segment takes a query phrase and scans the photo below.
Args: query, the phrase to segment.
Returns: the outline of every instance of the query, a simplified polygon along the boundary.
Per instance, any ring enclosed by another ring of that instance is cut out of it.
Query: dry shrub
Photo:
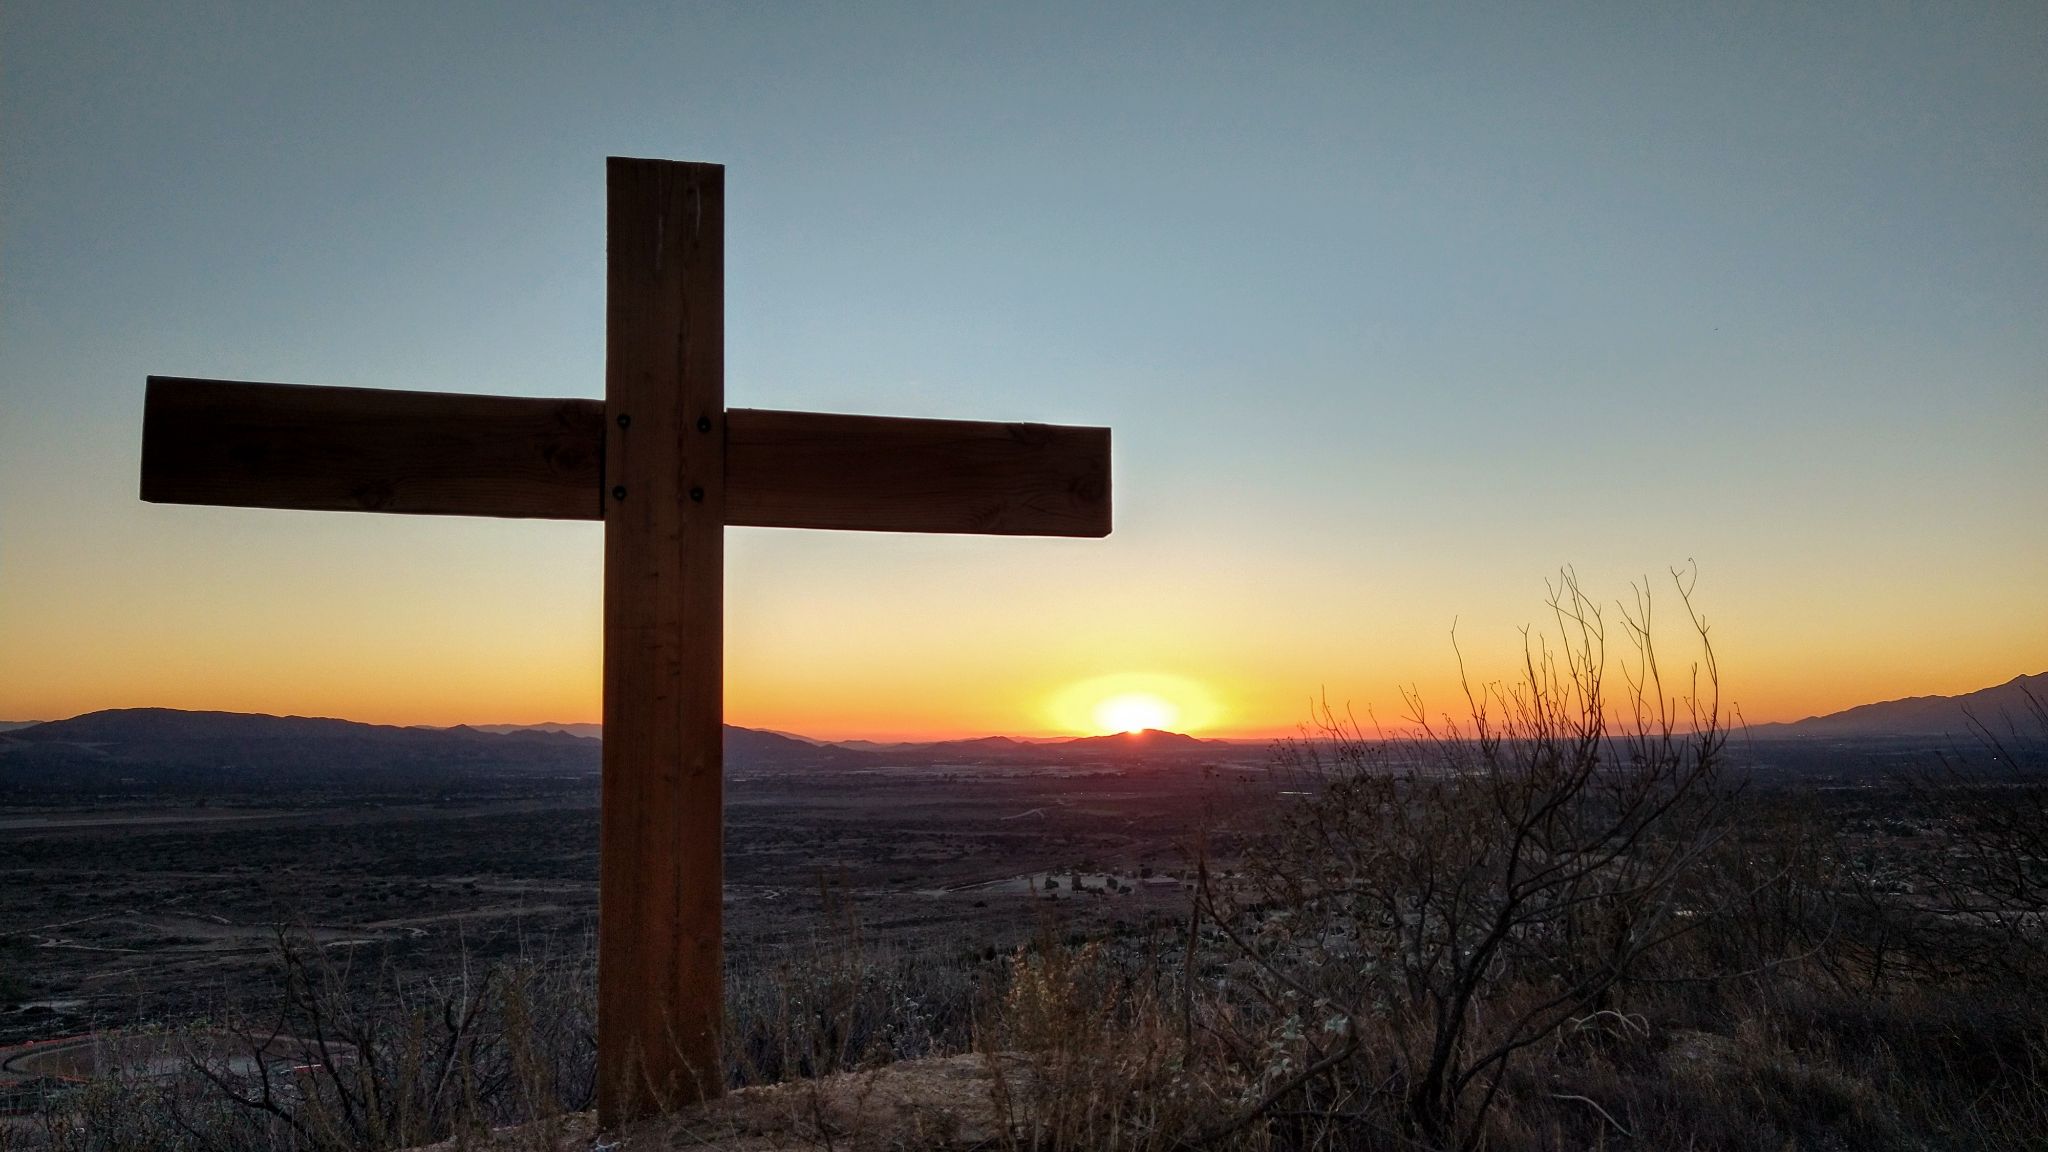
[[[337,963],[309,937],[281,931],[277,948],[282,977],[281,1000],[267,1021],[231,1021],[226,1029],[241,1038],[240,1052],[194,1051],[191,1065],[218,1093],[302,1149],[384,1149],[413,1147],[452,1137],[472,1136],[505,1124],[548,1121],[588,1106],[594,1086],[594,984],[587,961],[543,954],[484,967],[464,955],[455,971],[432,977],[409,977],[384,961],[364,980],[351,972],[352,951]]]
[[[1678,588],[1702,653],[1678,695],[1667,695],[1654,646],[1648,594],[1621,615],[1634,652],[1620,694],[1610,691],[1602,612],[1567,571],[1550,596],[1555,635],[1525,635],[1524,668],[1515,683],[1467,684],[1467,719],[1433,719],[1411,693],[1409,732],[1385,738],[1324,710],[1318,737],[1285,748],[1282,767],[1301,795],[1232,879],[1202,868],[1197,901],[1240,962],[1226,971],[1223,994],[1258,1027],[1228,1039],[1236,1058],[1269,1087],[1244,1116],[1291,1116],[1293,1138],[1322,1145],[1339,1126],[1437,1146],[1477,1147],[1517,1059],[1566,1028],[1612,1007],[1615,989],[1643,959],[1691,931],[1683,883],[1726,828],[1727,794],[1720,780],[1725,741],[1712,648],[1683,581]]]
[[[102,1074],[82,1084],[48,1094],[33,1114],[18,1119],[0,1118],[0,1150],[7,1152],[129,1152],[138,1148],[171,1152],[260,1152],[291,1149],[290,1137],[211,1091],[201,1080],[156,1077],[110,1053],[98,1061]],[[130,1055],[143,1054],[149,1059],[177,1058],[184,1046],[178,1034],[167,1032],[127,1036]]]
[[[1011,1148],[1039,1150],[1088,1149],[1143,1150],[1177,1148],[1197,1138],[1218,1113],[1217,1082],[1194,1073],[1174,1000],[1157,964],[1117,965],[1101,941],[1070,949],[1046,937],[1036,947],[1019,949],[1011,958],[1007,987],[983,1039],[985,1059],[990,1063],[997,1115]]]
[[[559,1118],[588,1106],[593,1084],[593,981],[584,952],[562,956],[546,950],[487,965],[463,955],[455,971],[434,977],[408,976],[389,961],[321,948],[308,933],[279,929],[275,967],[279,982],[275,1002],[262,1014],[236,1009],[162,1033],[153,1047],[130,1033],[96,1079],[46,1096],[24,1146],[76,1152],[123,1149],[313,1152],[410,1148],[453,1137],[467,1139],[497,1126],[527,1122],[542,1142],[560,1128]]]
[[[1910,872],[1924,956],[1947,966],[1952,977],[2040,987],[2048,983],[2048,704],[2023,687],[2024,715],[2019,717],[1971,717],[1977,747],[1968,754],[1950,754],[1904,781],[1926,819],[1940,827],[1947,849],[1942,855],[1916,854]]]
[[[822,925],[799,942],[775,948],[755,948],[728,957],[725,1055],[729,1087],[824,1076],[899,1060],[964,1052],[971,1046],[975,1009],[992,977],[991,963],[975,955],[941,959],[899,951],[870,942],[850,900],[831,881],[821,878]]]

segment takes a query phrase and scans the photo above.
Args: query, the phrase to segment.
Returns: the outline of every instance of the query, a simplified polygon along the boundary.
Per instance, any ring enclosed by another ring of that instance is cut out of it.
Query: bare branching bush
[[[2023,717],[1971,717],[1977,747],[1969,754],[1950,755],[1907,779],[1908,788],[1929,821],[1939,826],[1947,852],[1916,857],[1910,872],[1919,924],[1928,940],[1922,951],[1952,966],[1958,974],[1995,982],[2041,987],[2048,979],[2048,702],[2026,691]]]
[[[1230,1037],[1240,1062],[1259,1070],[1260,1091],[1243,1118],[1287,1116],[1317,1126],[1339,1118],[1438,1146],[1477,1147],[1519,1055],[1567,1030],[1591,1028],[1612,1011],[1611,992],[1648,955],[1691,930],[1683,881],[1726,829],[1728,795],[1721,778],[1725,736],[1713,651],[1684,581],[1678,589],[1701,652],[1677,694],[1668,691],[1652,637],[1651,598],[1643,591],[1621,617],[1632,651],[1619,694],[1610,688],[1603,613],[1567,571],[1550,595],[1555,634],[1526,633],[1519,681],[1466,685],[1467,719],[1435,718],[1409,693],[1409,731],[1386,737],[1323,708],[1315,736],[1286,745],[1281,766],[1301,799],[1231,878],[1204,867],[1197,897],[1202,915],[1229,941],[1236,959],[1225,975],[1225,997],[1256,1007],[1252,1028]]]
[[[410,1147],[515,1122],[543,1121],[587,1107],[593,1091],[594,987],[587,964],[543,955],[481,967],[464,955],[456,971],[431,977],[407,977],[386,962],[365,979],[350,970],[352,951],[338,961],[306,934],[279,932],[280,1001],[266,1019],[231,1018],[221,1030],[239,1043],[191,1050],[190,1065],[224,1099],[261,1121],[291,1147],[305,1149],[381,1149]]]
[[[288,1137],[214,1092],[200,1080],[155,1075],[149,1065],[184,1060],[185,1038],[174,1033],[127,1035],[128,1059],[106,1058],[99,1076],[45,1100],[41,1109],[15,1122],[0,1117],[0,1150],[27,1152],[126,1152],[135,1148],[168,1152],[262,1152],[292,1148]]]

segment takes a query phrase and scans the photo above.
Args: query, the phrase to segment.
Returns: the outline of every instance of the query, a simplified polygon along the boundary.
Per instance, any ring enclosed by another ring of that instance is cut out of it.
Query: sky
[[[1088,732],[1104,699],[1156,695],[1178,728],[1239,737],[1292,732],[1318,698],[1393,718],[1408,685],[1436,712],[1454,704],[1460,652],[1475,679],[1512,676],[1524,625],[1544,623],[1545,586],[1567,565],[1612,614],[1647,579],[1664,624],[1682,623],[1668,570],[1694,571],[1729,701],[1751,721],[1785,720],[1895,696],[1968,691],[2048,668],[2048,6],[2010,5],[110,4],[10,2],[0,9],[0,720],[146,705],[328,715],[391,723],[591,721],[600,710],[600,525],[144,505],[136,492],[146,374],[588,398],[603,392],[604,157],[629,154],[727,165],[727,398],[731,405],[1112,426],[1116,531],[1101,541],[734,530],[727,532],[727,719],[832,738]],[[1659,635],[1672,668],[1698,655],[1676,626]]]

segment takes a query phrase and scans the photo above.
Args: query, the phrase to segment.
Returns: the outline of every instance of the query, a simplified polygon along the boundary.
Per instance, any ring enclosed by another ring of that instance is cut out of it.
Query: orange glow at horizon
[[[149,373],[519,398],[605,395],[610,299],[603,148],[730,163],[720,318],[724,401],[736,408],[1111,428],[1112,533],[1096,538],[732,527],[723,534],[725,721],[823,740],[1066,739],[1155,722],[1200,737],[1253,741],[1297,736],[1325,706],[1373,731],[1469,716],[1466,687],[1520,679],[1525,633],[1556,635],[1545,592],[1569,564],[1605,613],[1606,691],[1620,703],[1637,585],[1654,595],[1664,685],[1685,693],[1701,648],[1668,570],[1698,582],[1726,714],[1759,726],[1915,696],[1960,696],[2048,670],[2048,244],[2041,239],[2048,5],[2011,5],[1995,18],[1756,21],[1701,37],[1688,10],[1615,23],[1558,69],[1537,48],[1577,46],[1568,29],[1513,34],[1448,4],[1395,19],[1356,4],[1310,15],[1119,13],[1077,30],[1048,6],[945,5],[903,14],[827,9],[798,36],[775,5],[702,6],[577,26],[509,14],[482,31],[432,5],[260,21],[228,6],[131,5],[109,17],[53,3],[7,22],[0,160],[0,723],[145,707],[333,717],[386,725],[600,723],[605,637],[603,522],[161,504],[140,499],[142,420]]]
[[[365,662],[236,660],[222,651],[208,667],[165,678],[161,671],[178,664],[168,653],[150,652],[129,675],[111,677],[55,676],[38,685],[12,684],[0,721],[59,719],[104,708],[159,707],[335,717],[377,724],[447,726],[464,723],[596,723],[599,719],[597,676],[560,675],[535,682],[509,673],[496,675],[470,661],[421,662],[446,676],[431,696],[417,683],[378,676]],[[1034,738],[1105,734],[1151,728],[1234,739],[1294,736],[1308,716],[1308,697],[1252,683],[1232,684],[1227,710],[1216,694],[1185,678],[1122,673],[1083,680],[1055,690],[1035,707],[1021,682],[991,684],[986,695],[923,693],[926,684],[908,684],[899,696],[883,685],[795,705],[731,684],[727,722],[823,739],[930,740],[1005,735]],[[1971,669],[1944,670],[1937,682],[1905,690],[1845,671],[1827,698],[1770,674],[1750,676],[1752,691],[1725,700],[1749,723],[1787,721],[1904,695],[1955,695],[2003,682]],[[1350,699],[1333,691],[1330,700],[1339,710],[1356,703],[1359,719],[1400,727],[1406,720],[1394,693]],[[1432,715],[1460,699],[1454,682],[1424,683]],[[1761,695],[1778,706],[1751,705]]]
[[[1537,615],[1527,581],[1431,579],[1422,567],[1386,578],[1387,591],[1356,592],[1341,565],[1278,583],[1250,572],[1159,582],[1145,578],[1176,560],[1143,554],[1154,543],[1045,542],[775,535],[762,530],[736,540],[728,583],[726,715],[730,723],[827,739],[919,740],[985,736],[1066,737],[1151,725],[1202,736],[1256,739],[1295,735],[1319,699],[1393,726],[1403,722],[1402,686],[1417,686],[1432,717],[1462,705],[1448,623],[1476,679],[1511,677],[1519,664],[1519,626]],[[146,506],[145,533],[89,537],[75,550],[9,550],[0,577],[0,721],[51,720],[105,708],[156,707],[329,716],[382,724],[597,722],[601,699],[600,555],[590,526],[467,521]],[[1739,570],[1705,589],[1729,703],[1751,723],[1790,720],[1907,695],[1959,695],[2039,671],[2048,610],[2020,596],[2026,572],[2004,573],[2019,619],[1975,623],[1967,600],[1920,597],[1929,607],[1880,635],[1833,627],[1826,613],[1871,619],[1882,597],[1870,588],[1827,600],[1781,594],[1779,584]],[[1680,616],[1665,612],[1667,673],[1695,658]],[[1149,697],[1150,721],[1117,699]],[[1626,588],[1626,577],[1603,574],[1589,585]]]
[[[1109,734],[1151,728],[1196,733],[1211,730],[1224,718],[1224,711],[1211,689],[1190,678],[1170,674],[1126,673],[1091,678],[1067,685],[1052,696],[1044,711],[1053,731],[1080,735]]]
[[[1172,730],[1178,720],[1179,710],[1167,701],[1148,693],[1127,693],[1107,698],[1096,706],[1094,717],[1097,727],[1105,734],[1134,733],[1146,730]]]

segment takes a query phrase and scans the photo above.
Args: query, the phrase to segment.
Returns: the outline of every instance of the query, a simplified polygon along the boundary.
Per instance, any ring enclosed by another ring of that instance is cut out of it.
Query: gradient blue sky
[[[602,390],[603,162],[612,153],[728,165],[728,398],[736,405],[1113,425],[1119,526],[1107,541],[1022,541],[734,530],[729,540],[729,713],[733,720],[842,736],[1054,730],[1076,682],[1185,684],[1188,725],[1244,734],[1289,728],[1317,690],[1389,711],[1406,682],[1444,698],[1451,624],[1481,663],[1505,658],[1560,563],[1612,597],[1632,578],[1696,560],[1731,692],[1753,720],[1789,718],[1887,696],[1968,690],[2048,665],[2048,6],[1714,6],[42,4],[0,9],[0,718],[143,704],[313,712],[401,722],[596,717],[600,546],[597,526],[147,506],[135,497],[143,377],[150,372],[364,386],[594,397]]]

